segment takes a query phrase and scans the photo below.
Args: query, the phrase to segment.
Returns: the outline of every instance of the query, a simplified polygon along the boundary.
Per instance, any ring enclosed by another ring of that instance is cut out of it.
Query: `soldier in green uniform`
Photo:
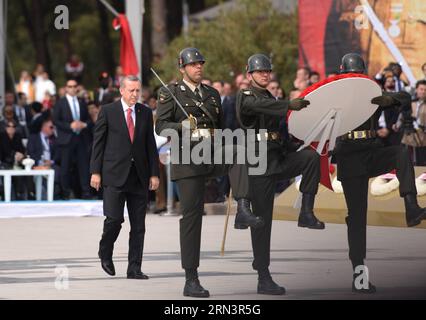
[[[291,152],[289,146],[290,142],[282,138],[279,133],[280,120],[286,116],[288,110],[300,110],[308,105],[309,101],[301,99],[295,99],[289,102],[284,100],[276,100],[266,88],[271,79],[272,66],[269,58],[262,54],[255,54],[248,59],[247,70],[251,85],[248,89],[240,91],[237,95],[237,117],[242,128],[246,129],[255,129],[258,133],[262,128],[267,130],[266,135],[256,134],[256,146],[262,139],[267,141],[267,169],[263,175],[250,175],[250,185],[253,214],[262,217],[265,223],[265,227],[260,229],[251,229],[251,235],[254,258],[253,267],[258,273],[258,293],[277,295],[285,294],[285,289],[274,282],[269,272],[270,256],[270,244],[273,209],[276,181],[280,179],[288,179],[302,174],[303,177],[299,188],[303,194],[301,209],[298,222],[298,226],[314,229],[324,229],[324,223],[318,220],[313,213],[314,201],[320,179],[320,157],[314,150],[306,149],[299,152]]]
[[[411,98],[407,92],[387,93],[372,99],[372,103],[380,106],[374,114],[361,125],[348,133],[338,138],[334,152],[337,163],[337,175],[342,184],[348,211],[346,219],[348,231],[349,256],[354,270],[352,291],[362,293],[376,293],[376,287],[370,283],[359,288],[355,287],[355,278],[363,272],[356,271],[357,267],[363,267],[366,254],[366,233],[369,178],[381,175],[396,169],[396,174],[400,184],[399,188],[400,196],[404,198],[407,225],[411,227],[419,224],[426,216],[426,210],[419,207],[417,200],[417,192],[415,184],[414,169],[407,149],[401,145],[385,147],[380,139],[375,135],[378,128],[378,120],[384,107],[399,107],[411,110]],[[361,56],[355,53],[349,53],[342,58],[341,73],[358,73],[362,74],[366,71],[365,64]]]
[[[180,221],[180,238],[182,266],[185,270],[186,279],[183,296],[202,297],[209,297],[209,291],[203,288],[199,282],[197,269],[199,265],[202,218],[204,207],[205,182],[207,178],[222,176],[229,173],[230,181],[234,197],[237,201],[237,212],[235,220],[235,227],[242,229],[249,227],[254,228],[263,228],[263,220],[252,213],[250,208],[248,178],[248,167],[244,164],[224,164],[206,163],[196,164],[190,158],[190,163],[171,163],[171,179],[177,182],[180,196],[180,206],[183,217]],[[222,114],[221,99],[217,90],[201,83],[205,60],[197,48],[186,48],[180,52],[178,65],[184,79],[159,91],[159,103],[157,111],[156,132],[161,136],[164,129],[171,129],[179,134],[179,158],[184,159],[184,143],[182,139],[184,133],[189,131],[190,135],[213,140],[214,129],[224,129]],[[197,142],[191,142],[191,148],[197,147]],[[172,159],[174,154],[172,145]]]

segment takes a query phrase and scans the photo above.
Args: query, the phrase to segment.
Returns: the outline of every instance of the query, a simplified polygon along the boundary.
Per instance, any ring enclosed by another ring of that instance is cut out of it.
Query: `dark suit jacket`
[[[1,157],[0,161],[5,164],[11,166],[14,164],[15,158],[15,152],[19,152],[25,155],[25,148],[22,143],[22,136],[18,133],[15,134],[12,140],[10,139],[9,138],[6,132],[0,132],[0,139]]]
[[[27,147],[27,153],[36,163],[37,166],[39,161],[40,161],[43,154],[43,144],[41,140],[40,133],[36,134],[31,134],[29,137]],[[51,160],[55,161],[55,163],[59,163],[59,159],[56,146],[56,139],[54,136],[50,138],[50,142],[49,147],[50,145]]]
[[[159,161],[154,135],[153,122],[153,118],[151,109],[138,103],[134,106],[136,115],[134,139],[133,144],[131,143],[121,100],[102,106],[95,125],[90,170],[92,174],[101,174],[103,185],[109,186],[120,187],[125,184],[132,164],[132,158],[134,160],[139,179],[143,181],[153,176],[159,176]]]
[[[64,96],[55,104],[54,109],[53,116],[53,120],[57,130],[57,145],[66,145],[70,142],[73,135],[75,135],[70,126],[73,121],[74,121],[68,101]],[[89,116],[87,106],[82,100],[78,100],[80,108],[80,121],[85,122],[87,125],[89,121]],[[85,143],[88,143],[88,131],[86,127],[79,134],[79,135]]]
[[[224,124],[224,128],[228,128],[232,130],[234,130],[238,128],[239,127],[238,122],[236,116],[236,110],[235,103],[236,105],[236,100],[235,96],[230,97],[226,96],[228,97],[225,97],[222,103],[223,112]]]
[[[24,105],[25,115],[25,119],[27,126],[31,122],[32,118],[31,107],[30,109],[29,105]],[[18,121],[19,121],[17,114],[17,108],[21,108],[19,106],[15,105],[14,109],[15,115],[15,120]]]

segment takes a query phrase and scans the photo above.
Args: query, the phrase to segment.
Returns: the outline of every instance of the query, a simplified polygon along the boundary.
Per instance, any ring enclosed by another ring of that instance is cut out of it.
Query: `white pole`
[[[142,42],[143,20],[143,16],[145,12],[144,0],[126,0],[125,10],[127,18],[129,22],[133,42],[138,63],[139,67],[139,72],[138,76],[141,81],[142,79]]]
[[[6,43],[6,23],[7,19],[5,19],[5,15],[6,13],[4,10],[4,4],[5,4],[4,0],[0,0],[0,111],[1,111],[4,105],[5,87],[5,53],[6,47],[5,49]]]
[[[173,206],[174,194],[173,185],[171,179],[171,153],[170,149],[168,150],[167,151],[167,160],[165,164],[166,168],[167,182],[167,211],[164,213],[160,215],[162,216],[176,216],[180,214],[174,210]]]
[[[182,5],[182,28],[185,39],[187,38],[189,31],[189,8],[187,0],[183,0]]]
[[[364,8],[364,11],[372,24],[374,29],[377,33],[398,63],[401,65],[403,71],[407,77],[410,82],[411,87],[415,87],[416,79],[411,69],[406,60],[385,29],[382,22],[380,21],[368,2],[368,1],[364,0],[360,0]]]

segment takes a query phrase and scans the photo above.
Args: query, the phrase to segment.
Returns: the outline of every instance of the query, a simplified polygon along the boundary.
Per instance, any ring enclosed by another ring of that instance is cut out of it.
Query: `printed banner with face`
[[[426,61],[426,8],[426,1],[422,0],[378,0],[299,0],[299,65],[308,67],[319,72],[322,78],[330,74],[338,73],[342,55],[353,51],[362,54],[368,66],[368,74],[372,77],[391,62],[397,62],[403,65],[406,81],[411,84],[416,80],[424,78],[421,68]]]

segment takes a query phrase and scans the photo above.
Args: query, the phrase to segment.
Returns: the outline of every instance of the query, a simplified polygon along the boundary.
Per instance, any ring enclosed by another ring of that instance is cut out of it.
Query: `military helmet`
[[[247,73],[251,73],[255,71],[272,71],[272,66],[271,61],[269,57],[263,54],[254,54],[248,59],[247,68]]]
[[[365,65],[363,58],[359,54],[355,53],[349,53],[343,56],[340,68],[340,72],[343,73],[364,73],[366,68]]]
[[[181,51],[179,55],[178,62],[179,68],[181,68],[191,63],[200,62],[204,63],[205,61],[204,57],[203,56],[197,48],[186,48]]]

